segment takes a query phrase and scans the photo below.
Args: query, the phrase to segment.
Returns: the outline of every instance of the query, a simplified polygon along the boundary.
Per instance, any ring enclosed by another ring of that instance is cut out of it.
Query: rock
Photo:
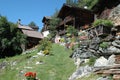
[[[83,73],[79,70],[75,72],[71,75],[73,76],[69,76],[71,77],[67,80],[76,80],[77,77]]]
[[[91,57],[95,57],[91,52],[85,51],[87,52],[81,53],[80,58],[83,59],[87,59]]]
[[[37,58],[38,56],[39,55],[36,55],[32,56],[32,58]]]
[[[41,56],[45,56],[45,54],[43,54],[43,51],[39,51],[41,52],[36,53]]]
[[[100,77],[96,80],[112,80],[107,76],[103,76],[105,77]]]
[[[120,48],[120,40],[116,40],[112,42],[112,45],[116,47]]]
[[[74,72],[70,77],[68,80],[75,80],[84,76],[89,75],[92,71],[93,73],[93,67],[91,67],[87,65],[83,67],[81,67]]]
[[[115,63],[115,55],[113,53],[108,59],[108,65],[114,65]]]
[[[1,63],[0,64],[0,69],[5,69],[7,66],[7,62],[5,61]]]
[[[86,49],[88,47],[82,46],[79,48],[75,49],[71,56],[70,57],[74,59],[75,66],[76,64],[78,69],[80,65],[81,64],[87,61],[86,59],[89,59],[91,57],[95,57],[93,54],[93,53]]]
[[[94,66],[97,67],[107,66],[108,62],[108,60],[102,56],[96,60]]]
[[[119,19],[120,13],[120,3],[118,6],[113,9],[112,10],[108,18],[110,20],[114,23],[115,26],[120,25],[120,17]]]
[[[115,37],[116,39],[120,39],[120,35],[116,35]]]
[[[93,39],[89,46],[90,49],[98,50],[99,49],[99,45],[98,45],[100,42],[100,38],[96,37],[98,38],[93,38]]]
[[[70,57],[73,58],[77,58],[86,59],[92,57],[94,57],[93,53],[86,49],[86,47],[83,48],[83,47],[79,48],[78,48],[75,50],[74,51]]]
[[[111,66],[115,64],[115,55],[114,54],[112,55],[108,58],[108,60],[102,56],[95,61],[94,67],[104,67]]]
[[[36,64],[43,64],[43,61],[37,61]]]
[[[84,62],[87,63],[91,60],[89,59],[84,59]]]
[[[109,46],[111,47],[107,48],[108,54],[115,53],[120,53],[120,49],[115,47],[116,46]]]
[[[113,80],[120,80],[120,75],[118,74],[117,74],[113,76]]]
[[[77,70],[79,68],[81,64],[85,62],[85,59],[82,59],[78,58],[74,60],[74,64],[77,66]]]

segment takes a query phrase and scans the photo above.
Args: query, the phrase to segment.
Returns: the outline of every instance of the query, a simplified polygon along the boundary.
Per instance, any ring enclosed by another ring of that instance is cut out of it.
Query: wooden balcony
[[[71,16],[67,16],[64,20],[60,22],[59,26],[61,26],[69,22],[74,20],[75,19]]]

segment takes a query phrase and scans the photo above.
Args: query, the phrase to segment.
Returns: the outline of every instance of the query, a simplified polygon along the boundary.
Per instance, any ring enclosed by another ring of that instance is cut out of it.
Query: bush
[[[44,39],[40,41],[38,49],[38,51],[42,51],[40,50],[45,51],[42,53],[46,54],[50,53],[51,47],[52,49],[52,45],[51,41],[50,41],[46,38],[44,38]]]
[[[76,30],[74,26],[68,26],[66,32],[67,30],[67,35],[70,36],[75,35],[76,37],[78,33],[76,32],[78,32],[77,28]]]
[[[45,50],[44,49],[43,54],[48,55],[49,53],[49,51],[48,50]]]
[[[96,58],[95,57],[91,57],[89,60],[88,64],[91,66],[92,64],[93,66],[96,60]]]
[[[6,17],[2,16],[0,16],[0,42],[1,40],[0,45],[0,58],[2,58],[12,56],[19,54],[23,53],[22,52],[21,44],[25,45],[26,41],[27,43],[26,39],[26,35],[25,35],[17,28],[17,24],[15,24],[11,22],[8,21]]]
[[[97,20],[93,23],[94,28],[95,27],[101,25],[109,27],[113,27],[113,25],[112,21],[108,20],[99,19]]]
[[[102,42],[100,45],[101,48],[107,48],[108,47],[108,43],[106,42]]]
[[[60,42],[65,42],[65,39],[64,38],[60,38]]]

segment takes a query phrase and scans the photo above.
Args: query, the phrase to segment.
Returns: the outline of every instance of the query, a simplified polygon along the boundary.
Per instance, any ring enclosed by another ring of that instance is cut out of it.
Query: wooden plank
[[[107,75],[114,74],[120,74],[120,69],[118,70],[119,69],[114,70],[116,69],[112,69],[110,70],[101,70],[94,73],[99,74],[103,74]]]

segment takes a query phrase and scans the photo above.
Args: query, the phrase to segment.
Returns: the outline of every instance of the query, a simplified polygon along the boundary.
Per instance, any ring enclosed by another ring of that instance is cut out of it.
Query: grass
[[[0,69],[0,80],[21,80],[25,79],[24,74],[25,72],[32,71],[37,73],[37,77],[41,80],[67,80],[70,76],[75,70],[76,67],[75,66],[72,59],[70,58],[69,57],[69,56],[71,52],[71,51],[66,49],[62,46],[55,44],[53,44],[52,49],[52,54],[47,56],[41,56],[34,58],[30,58],[35,55],[36,55],[37,51],[32,52],[32,53],[21,55],[16,56],[14,57],[2,59],[0,59],[0,64],[4,62],[7,62],[7,67],[4,69]],[[43,62],[43,64],[37,64],[35,63],[39,61],[39,62]]]

